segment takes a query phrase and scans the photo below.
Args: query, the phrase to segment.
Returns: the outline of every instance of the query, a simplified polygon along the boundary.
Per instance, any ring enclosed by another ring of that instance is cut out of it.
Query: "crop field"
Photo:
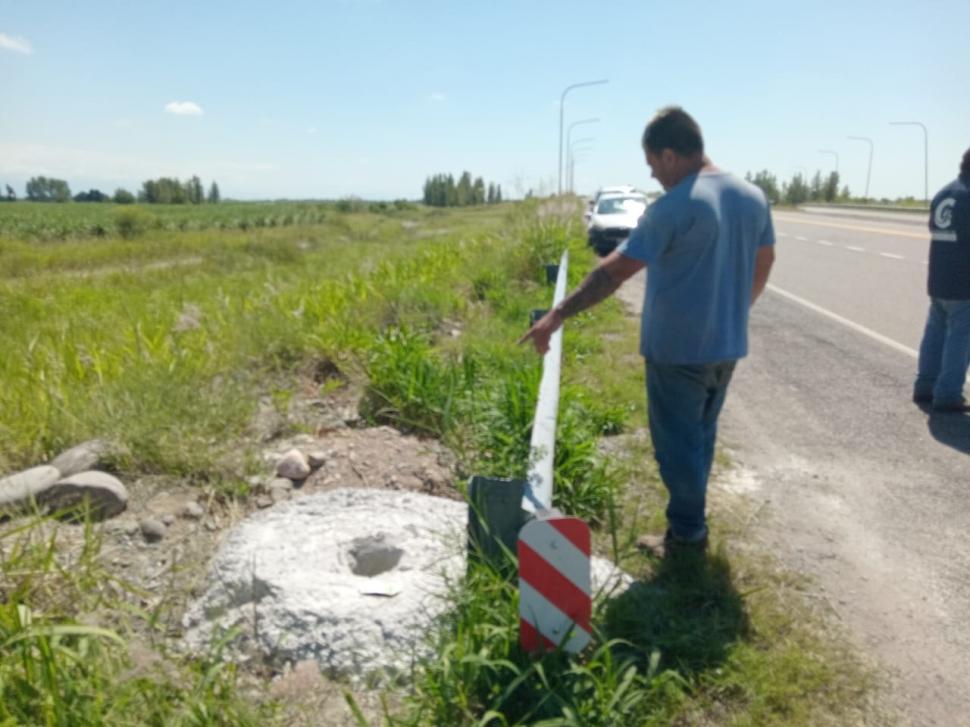
[[[141,205],[120,205],[112,203],[69,203],[65,204],[22,202],[0,204],[0,236],[36,240],[57,240],[120,235],[130,236],[150,230],[186,231],[209,230],[245,230],[321,223],[330,214],[341,211],[364,211],[373,207],[376,212],[406,210],[414,206],[401,200],[396,203],[368,203],[355,200],[342,200],[337,202],[279,202],[253,203],[221,202],[214,205],[163,204]]]
[[[245,509],[254,496],[249,478],[261,468],[250,427],[263,401],[283,412],[300,396],[325,397],[337,389],[358,391],[361,426],[383,425],[440,442],[455,455],[458,485],[472,472],[521,477],[527,465],[529,435],[540,371],[539,357],[516,343],[532,309],[549,305],[543,265],[570,248],[572,286],[596,263],[584,240],[578,212],[532,201],[444,211],[409,205],[245,204],[138,210],[155,219],[124,234],[110,220],[131,211],[111,205],[1,205],[0,222],[0,474],[28,468],[81,441],[100,437],[118,445],[110,465],[130,483],[158,479],[206,493],[214,507]],[[485,565],[474,567],[452,591],[453,608],[428,638],[435,653],[402,682],[373,686],[327,681],[325,686],[346,701],[344,725],[498,725],[857,724],[872,694],[872,679],[805,602],[803,584],[764,559],[721,547],[686,570],[648,563],[633,547],[637,534],[662,522],[663,493],[644,437],[643,364],[636,354],[637,325],[611,300],[569,322],[554,473],[558,507],[593,523],[596,551],[621,564],[638,582],[623,598],[596,604],[596,644],[584,654],[533,657],[519,650],[516,585]],[[48,523],[32,520],[0,524],[0,725],[319,725],[320,714],[272,694],[268,666],[226,662],[218,643],[207,657],[187,657],[176,648],[184,593],[174,589],[150,601],[100,552],[104,534],[98,524],[67,525],[80,546],[68,553]],[[741,530],[744,512],[722,514],[715,543]]]

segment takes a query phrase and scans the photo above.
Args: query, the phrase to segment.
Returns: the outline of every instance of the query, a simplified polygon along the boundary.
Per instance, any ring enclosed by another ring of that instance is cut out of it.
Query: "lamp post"
[[[928,132],[926,127],[923,123],[916,121],[892,121],[889,125],[912,125],[922,127],[924,138],[924,201],[929,205],[928,188]]]
[[[582,137],[584,138],[574,140],[567,144],[567,177],[566,188],[570,193],[574,193],[574,169],[576,153],[588,150],[590,148],[584,145],[593,141],[595,137]]]
[[[833,150],[821,149],[819,151],[820,154],[824,154],[833,155],[835,159],[835,172],[838,173],[839,169],[839,156],[837,152]]]
[[[557,194],[561,195],[562,191],[563,158],[563,139],[564,109],[565,99],[568,92],[576,88],[608,83],[607,79],[577,83],[566,87],[561,94],[560,107],[559,146],[558,169],[558,190]]]
[[[866,202],[868,202],[869,196],[869,190],[871,175],[871,171],[874,146],[873,140],[867,137],[855,136],[848,136],[847,139],[851,140],[868,142],[869,146],[869,156],[866,181],[864,198]]]
[[[570,193],[575,193],[574,184],[575,166],[577,159],[581,159],[585,158],[585,153],[590,151],[590,147],[586,146],[579,147],[575,142],[569,150],[568,177],[567,188]]]

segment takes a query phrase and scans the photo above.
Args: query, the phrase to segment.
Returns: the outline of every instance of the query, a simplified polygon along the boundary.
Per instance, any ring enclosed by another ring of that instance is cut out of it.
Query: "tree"
[[[502,197],[501,186],[497,184],[496,189],[495,202],[498,203],[502,202]]]
[[[15,201],[17,198],[16,193],[13,188],[8,184],[5,185],[6,191],[6,195],[4,199],[7,201]]]
[[[745,179],[762,189],[767,199],[773,204],[777,204],[780,200],[781,196],[776,177],[767,170],[763,170],[752,176],[750,172],[746,174]]]
[[[810,192],[809,192],[811,201],[821,201],[823,197],[823,184],[820,170],[816,172],[811,183]]]
[[[86,192],[80,192],[72,198],[77,202],[94,202],[98,203],[102,202],[106,202],[110,200],[109,196],[97,189],[92,189]]]
[[[187,201],[192,204],[202,204],[205,200],[205,195],[201,181],[198,176],[194,176],[185,184],[186,190]]]
[[[477,177],[474,181],[472,188],[473,192],[473,204],[479,205],[485,203],[485,187],[483,179],[481,177]]]
[[[219,203],[221,199],[220,194],[219,188],[215,180],[213,180],[210,186],[207,199],[207,202],[212,204]]]
[[[829,203],[834,202],[838,195],[839,186],[839,176],[838,172],[834,171],[829,174],[824,183],[822,191],[824,200]]]
[[[129,191],[122,188],[117,188],[113,196],[113,201],[118,204],[131,204],[135,202],[135,196]]]
[[[805,181],[801,173],[796,173],[788,184],[783,187],[782,197],[787,204],[794,205],[801,204],[809,199],[810,193],[808,185]]]
[[[28,199],[32,201],[51,202],[68,202],[71,198],[71,194],[67,181],[40,176],[31,178],[26,185],[26,195]]]
[[[493,204],[495,201],[495,187],[493,183],[489,183],[487,190],[487,196],[486,200],[487,204]]]

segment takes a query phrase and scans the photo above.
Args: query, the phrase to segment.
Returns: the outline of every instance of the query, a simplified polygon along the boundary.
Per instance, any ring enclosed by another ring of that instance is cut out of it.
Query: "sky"
[[[678,103],[695,116],[703,130],[708,154],[718,166],[740,174],[765,168],[782,178],[835,169],[856,195],[864,192],[870,145],[846,136],[868,137],[873,143],[870,197],[924,196],[924,134],[918,126],[891,126],[890,121],[920,121],[928,128],[929,194],[955,177],[961,156],[970,145],[970,97],[966,37],[970,14],[968,0],[777,2],[502,0],[318,0],[302,2],[91,0],[84,2],[0,0],[0,185],[11,184],[22,198],[26,181],[36,174],[66,179],[75,193],[89,188],[138,190],[145,179],[167,176],[217,181],[223,196],[238,199],[316,198],[417,199],[428,175],[466,171],[501,185],[506,198],[557,191],[561,115],[570,130],[575,149],[575,191],[588,194],[604,185],[625,184],[659,192],[640,151],[642,128],[659,107]],[[577,88],[560,97],[567,86],[598,79],[609,83]]]

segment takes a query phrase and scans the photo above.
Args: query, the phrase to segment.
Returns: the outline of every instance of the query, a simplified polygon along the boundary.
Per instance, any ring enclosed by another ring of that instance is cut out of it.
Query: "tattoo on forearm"
[[[597,266],[583,281],[577,289],[563,300],[557,307],[560,314],[563,318],[569,318],[595,305],[610,296],[614,291],[618,289],[620,284],[614,280],[604,268]]]

